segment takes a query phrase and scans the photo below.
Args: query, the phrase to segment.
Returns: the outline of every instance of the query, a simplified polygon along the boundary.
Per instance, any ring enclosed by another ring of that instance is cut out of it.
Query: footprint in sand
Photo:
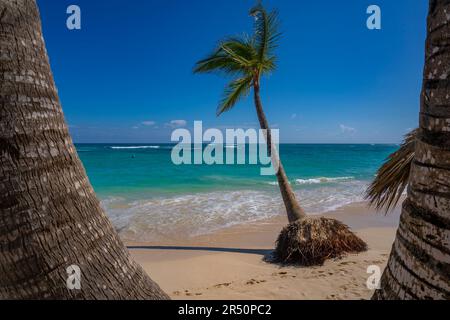
[[[261,280],[251,279],[247,281],[246,284],[248,285],[252,285],[266,282],[266,280]]]
[[[201,293],[194,293],[190,292],[187,290],[185,290],[185,295],[188,296],[194,296],[192,295],[199,296],[203,294]]]
[[[213,286],[216,288],[218,288],[227,287],[231,285],[231,283],[220,283],[222,284],[217,284]]]
[[[287,272],[281,271],[283,272],[280,272],[276,273],[278,272],[272,273],[272,276],[277,276],[282,275],[280,276],[287,275]]]
[[[320,270],[316,273],[318,273],[317,276],[317,277],[321,277],[322,278],[328,276],[324,273],[326,272],[322,270]]]
[[[184,293],[186,296],[192,296],[192,294],[189,290],[185,290]]]
[[[374,262],[374,263],[379,264],[381,264],[385,262],[384,260],[377,260],[375,261]]]

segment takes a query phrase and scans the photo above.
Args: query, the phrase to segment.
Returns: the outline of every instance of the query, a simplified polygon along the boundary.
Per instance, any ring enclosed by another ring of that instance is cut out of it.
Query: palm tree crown
[[[259,85],[259,80],[261,76],[275,70],[276,66],[276,57],[273,50],[277,47],[277,41],[281,35],[278,31],[278,17],[276,11],[268,12],[260,5],[258,5],[250,10],[250,14],[255,18],[253,37],[245,34],[240,37],[230,37],[220,42],[214,52],[204,59],[197,62],[193,72],[197,73],[220,72],[235,77],[226,87],[224,95],[217,109],[217,116],[231,109],[240,99],[248,94],[252,86]]]

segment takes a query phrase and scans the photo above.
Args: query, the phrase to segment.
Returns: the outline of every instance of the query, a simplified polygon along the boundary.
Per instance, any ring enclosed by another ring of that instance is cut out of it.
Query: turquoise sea
[[[260,176],[260,165],[176,165],[171,162],[172,144],[76,144],[77,150],[94,188],[101,200],[103,206],[117,228],[126,239],[151,241],[182,238],[210,232],[232,225],[246,223],[284,214],[284,211],[275,176]],[[323,213],[351,203],[361,201],[363,193],[368,184],[374,177],[377,169],[386,157],[397,149],[399,145],[373,145],[351,144],[342,145],[312,144],[281,144],[280,155],[291,183],[302,205],[309,214]],[[245,146],[233,146],[237,149]]]

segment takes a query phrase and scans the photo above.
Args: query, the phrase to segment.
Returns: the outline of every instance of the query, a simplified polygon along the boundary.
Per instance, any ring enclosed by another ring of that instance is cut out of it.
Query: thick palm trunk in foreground
[[[276,172],[276,176],[286,210],[289,222],[293,222],[306,217],[305,213],[299,204],[285,172],[281,160],[277,154],[273,155],[272,152],[277,152],[277,150],[273,148],[272,143],[271,134],[268,122],[264,113],[260,96],[260,90],[259,79],[255,79],[254,84],[254,97],[255,105],[261,129],[266,130],[267,134],[267,144],[268,152],[271,156],[276,158],[275,161],[278,162],[278,169]]]
[[[110,222],[102,210],[82,166],[68,132],[52,76],[42,35],[39,14],[34,0],[0,0],[0,231],[0,299],[163,299],[168,297],[161,290],[130,257]],[[67,268],[72,265],[79,266],[81,273],[81,288],[72,290],[67,289]]]
[[[426,46],[426,57],[423,87],[421,98],[420,129],[416,143],[415,156],[412,166],[407,199],[404,203],[399,227],[388,263],[381,280],[381,289],[376,291],[373,299],[450,299],[450,84],[449,80],[450,64],[450,0],[431,0],[428,21],[428,36]]]

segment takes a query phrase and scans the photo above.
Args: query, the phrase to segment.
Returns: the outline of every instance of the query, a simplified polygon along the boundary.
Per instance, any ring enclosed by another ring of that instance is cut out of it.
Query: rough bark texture
[[[266,117],[264,113],[260,96],[260,88],[259,79],[256,77],[254,81],[254,97],[255,105],[261,129],[267,130],[267,142],[268,154],[272,156],[273,159],[278,162],[278,170],[276,175],[283,200],[286,209],[289,222],[293,222],[306,217],[306,214],[300,206],[297,200],[293,190],[290,184],[281,161],[277,153],[276,148],[272,148],[272,142],[270,129]]]
[[[450,84],[450,0],[431,0],[430,4],[427,29],[426,56],[423,85],[421,97],[420,130],[416,144],[415,157],[412,166],[407,200],[404,202],[400,224],[388,263],[381,280],[381,289],[376,291],[373,299],[450,299]]]
[[[131,260],[129,254],[101,208],[75,150],[66,125],[49,64],[41,29],[39,13],[34,0],[0,0],[0,298],[7,299],[164,299],[168,296],[147,276],[140,266]],[[66,285],[67,275],[66,267],[76,264],[81,270],[81,290],[69,290]]]

